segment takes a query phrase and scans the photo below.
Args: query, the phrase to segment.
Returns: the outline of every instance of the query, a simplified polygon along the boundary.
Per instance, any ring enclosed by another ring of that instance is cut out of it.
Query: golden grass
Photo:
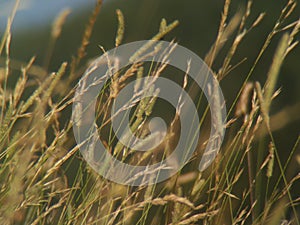
[[[63,62],[57,72],[47,72],[55,41],[61,34],[64,22],[69,11],[64,11],[54,23],[52,33],[52,43],[48,52],[47,62],[44,67],[36,66],[34,57],[22,66],[10,57],[11,24],[18,4],[8,20],[6,32],[2,36],[0,47],[1,57],[5,57],[4,67],[0,71],[1,75],[0,102],[1,111],[0,138],[0,224],[13,224],[164,224],[299,224],[299,210],[300,198],[291,194],[291,189],[300,178],[300,175],[289,175],[287,169],[293,169],[291,161],[299,162],[299,155],[295,154],[299,146],[300,135],[289,152],[287,161],[280,159],[277,141],[273,135],[273,131],[284,126],[276,123],[277,117],[286,123],[297,119],[299,104],[289,108],[282,109],[278,114],[272,115],[271,103],[280,92],[275,90],[281,68],[286,57],[297,45],[296,36],[299,32],[300,21],[287,22],[296,5],[295,1],[289,0],[265,41],[255,61],[249,71],[244,71],[247,76],[239,92],[228,113],[227,136],[221,150],[212,166],[202,173],[197,170],[202,150],[207,140],[201,140],[193,157],[185,167],[170,179],[161,183],[147,186],[131,187],[117,184],[104,179],[89,167],[81,155],[73,137],[72,126],[68,110],[72,104],[75,87],[70,85],[79,77],[78,68],[85,54],[102,2],[98,0],[85,31],[76,56],[69,62]],[[165,70],[167,65],[153,66],[147,72],[147,65],[136,63],[125,69],[119,70],[108,83],[99,97],[99,132],[109,133],[108,140],[102,140],[108,150],[121,160],[142,165],[154,163],[168,155],[171,151],[177,136],[177,116],[173,119],[167,138],[163,145],[144,154],[139,154],[124,146],[114,137],[109,116],[112,102],[130,79],[148,76],[159,77]],[[251,20],[253,2],[249,0],[245,10],[239,11],[230,19],[230,0],[226,0],[216,40],[206,56],[205,60],[220,81],[239,65],[233,65],[232,59],[238,52],[245,38],[264,18],[265,14],[260,12],[255,20]],[[157,102],[158,89],[148,88],[154,96],[139,101],[131,122],[132,131],[139,137],[147,138],[147,123]],[[264,84],[249,81],[264,53],[276,35],[282,36],[280,40]],[[125,15],[117,9],[118,28],[116,33],[115,46],[122,45],[125,33]],[[159,40],[178,26],[178,20],[169,24],[162,18],[158,33],[151,39]],[[214,68],[214,63],[227,40],[233,40],[222,61],[221,68]],[[194,87],[189,86],[186,74],[181,85],[185,89],[189,87],[191,95],[197,104],[202,100],[198,97]],[[13,67],[21,72],[13,88],[7,83]],[[150,42],[131,56],[132,60],[142,56],[152,43]],[[206,126],[205,121],[209,106],[201,117],[201,125]],[[33,83],[35,90],[30,89],[28,82]],[[25,92],[32,92],[27,98]],[[293,118],[286,118],[292,112]],[[34,80],[29,74],[35,74]],[[60,90],[63,83],[64,91]],[[264,147],[266,141],[269,145]]]

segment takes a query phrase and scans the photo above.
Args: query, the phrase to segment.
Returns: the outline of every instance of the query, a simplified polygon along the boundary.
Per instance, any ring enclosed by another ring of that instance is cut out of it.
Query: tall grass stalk
[[[202,173],[197,170],[207,142],[209,126],[209,106],[204,105],[200,120],[201,136],[195,152],[187,164],[171,178],[163,182],[147,186],[133,187],[118,184],[104,179],[86,163],[73,137],[70,111],[76,87],[75,83],[81,75],[82,59],[88,56],[86,52],[103,1],[98,0],[83,33],[82,40],[75,56],[67,62],[62,62],[60,68],[54,70],[50,67],[56,41],[63,34],[64,24],[69,11],[64,11],[57,19],[52,28],[52,34],[43,66],[37,65],[34,56],[27,62],[21,62],[11,58],[11,25],[19,3],[18,0],[8,20],[6,31],[2,35],[0,46],[0,104],[1,109],[0,138],[0,224],[116,224],[120,225],[195,224],[299,224],[299,197],[293,193],[300,176],[288,172],[296,168],[293,163],[297,158],[296,154],[299,147],[299,134],[285,162],[280,158],[282,149],[273,133],[298,120],[299,103],[282,109],[273,115],[272,102],[281,92],[277,89],[280,71],[286,57],[298,44],[296,39],[300,29],[300,20],[290,22],[291,15],[296,6],[296,2],[292,0],[287,1],[273,27],[269,32],[253,63],[249,65],[249,71],[243,71],[245,78],[237,94],[229,108],[226,127],[227,135],[221,149],[212,165]],[[113,102],[121,91],[132,79],[150,76],[156,78],[169,72],[166,63],[158,64],[152,63],[135,63],[125,68],[121,68],[107,80],[98,97],[96,121],[103,144],[113,156],[126,163],[144,166],[159,162],[172,152],[179,136],[179,121],[177,113],[171,120],[166,137],[162,144],[142,154],[127,147],[116,138],[112,128],[110,114]],[[247,44],[247,38],[250,32],[256,32],[255,28],[263,25],[263,19],[269,15],[263,12],[253,12],[256,2],[249,0],[245,8],[231,13],[231,0],[225,0],[215,41],[206,55],[205,60],[221,84],[223,79],[236,79],[230,76],[241,63],[250,63],[239,56],[240,47]],[[153,137],[149,133],[148,123],[160,102],[158,95],[160,90],[143,83],[136,83],[134,94],[144,96],[137,91],[144,86],[152,96],[135,103],[130,121],[131,131],[137,136],[144,139],[143,145]],[[267,74],[260,74],[267,79],[264,85],[252,79],[258,65],[276,35],[281,37]],[[188,66],[182,77],[180,84],[192,97],[199,110],[203,103],[203,95],[187,76],[190,62],[186,62]],[[126,15],[117,9],[116,16],[118,23],[113,46],[120,46],[126,39]],[[152,40],[159,40],[169,34],[180,25],[179,21],[168,23],[166,19],[162,19]],[[153,42],[149,42],[130,56],[131,60],[142,59]],[[176,45],[175,40],[165,51],[164,62],[167,62],[170,53]],[[156,181],[157,177],[149,176],[152,171],[143,171],[140,176]],[[10,83],[9,79],[12,74],[18,78]],[[182,104],[181,96],[177,105]],[[89,157],[97,157],[94,153]]]

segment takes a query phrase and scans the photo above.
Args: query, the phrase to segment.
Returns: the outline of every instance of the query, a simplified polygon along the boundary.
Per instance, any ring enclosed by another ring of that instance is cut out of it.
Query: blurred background
[[[169,41],[173,39],[193,51],[203,59],[216,38],[224,1],[206,1],[205,3],[200,1],[142,0],[105,0],[94,29],[85,60],[89,60],[102,54],[100,46],[107,50],[113,48],[117,27],[116,9],[121,9],[125,17],[125,36],[124,43],[138,40],[149,39],[158,31],[161,19],[165,18],[169,23],[178,18],[180,25],[164,39]],[[17,69],[18,63],[27,62],[32,56],[36,56],[36,64],[43,66],[46,60],[46,54],[49,44],[52,24],[61,11],[67,9],[71,11],[63,27],[62,33],[55,45],[51,59],[47,67],[49,71],[56,71],[63,61],[70,61],[71,57],[75,55],[80,44],[84,30],[95,4],[95,0],[22,0],[13,23],[12,32],[11,55]],[[232,62],[237,63],[245,59],[247,59],[220,82],[229,108],[231,105],[261,48],[268,34],[274,25],[286,1],[278,1],[266,0],[264,1],[254,1],[252,12],[252,22],[261,12],[266,12],[266,16],[260,24],[245,37]],[[286,60],[282,69],[277,87],[281,87],[282,91],[278,98],[273,102],[272,113],[277,113],[285,107],[294,107],[293,119],[289,120],[288,124],[274,133],[275,137],[280,140],[279,146],[289,150],[299,135],[300,119],[300,112],[299,108],[300,96],[299,90],[300,84],[299,64],[300,54],[300,47],[292,51]],[[259,62],[250,80],[264,82],[276,47],[282,34],[278,34],[273,41]],[[10,0],[0,0],[0,33],[4,33],[8,17],[11,13],[15,2]],[[231,45],[233,41],[228,39],[228,43],[212,66],[213,71],[218,71],[224,58],[226,52]],[[246,1],[233,1],[229,13],[231,17],[240,9],[246,6]],[[299,4],[289,20],[297,20],[300,14]],[[0,59],[2,66],[5,60]],[[284,115],[289,119],[289,115]]]

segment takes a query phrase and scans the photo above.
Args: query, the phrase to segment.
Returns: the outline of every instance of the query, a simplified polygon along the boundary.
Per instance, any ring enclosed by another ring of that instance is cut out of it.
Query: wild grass
[[[66,17],[70,11],[63,11],[54,24],[45,63],[41,66],[35,64],[34,56],[29,62],[16,63],[10,58],[11,36],[11,26],[18,2],[8,20],[7,27],[0,44],[0,53],[5,62],[0,71],[0,105],[1,109],[0,130],[0,224],[7,224],[183,224],[299,224],[300,208],[300,197],[292,193],[300,179],[299,168],[299,135],[292,149],[279,149],[273,132],[281,128],[290,121],[299,120],[299,104],[285,108],[276,114],[272,113],[271,103],[280,93],[280,89],[276,90],[280,69],[286,57],[298,44],[296,37],[300,29],[300,21],[289,21],[290,16],[296,5],[295,1],[289,0],[281,12],[280,16],[265,41],[249,71],[244,71],[247,76],[233,104],[228,107],[226,138],[213,164],[205,172],[198,172],[198,165],[208,137],[200,138],[195,154],[182,170],[166,181],[154,185],[135,187],[125,186],[108,181],[93,171],[83,158],[73,137],[70,111],[77,82],[82,73],[80,68],[82,59],[86,57],[86,50],[103,1],[98,1],[84,32],[77,54],[68,62],[62,62],[58,71],[48,72],[48,68],[56,41],[59,37]],[[167,138],[162,145],[144,154],[134,152],[124,146],[114,137],[109,116],[113,102],[120,91],[131,79],[149,76],[160,76],[166,68],[165,64],[148,66],[142,63],[135,63],[127,68],[121,70],[113,76],[99,96],[97,118],[99,133],[108,139],[102,140],[110,153],[121,160],[137,165],[148,165],[168,156],[176,143],[177,133],[177,116],[175,115],[168,130]],[[244,60],[234,66],[232,61],[245,37],[262,22],[266,14],[262,12],[252,21],[252,11],[253,1],[249,0],[245,8],[229,18],[230,0],[226,0],[224,6],[216,40],[205,57],[205,62],[211,67],[219,81],[233,72]],[[148,89],[154,96],[138,103],[132,117],[132,131],[141,138],[148,138],[147,123],[152,114],[157,102],[157,89]],[[276,35],[281,37],[268,72],[264,84],[251,79],[259,62]],[[126,34],[126,16],[118,9],[116,12],[119,25],[116,29],[115,47],[121,45]],[[162,19],[158,33],[151,38],[158,41],[178,26],[181,22],[175,21],[168,24],[166,20]],[[197,105],[203,100],[196,87],[183,78],[182,87],[188,90]],[[220,52],[229,41],[233,40],[220,68],[216,68],[214,63]],[[206,128],[209,108],[207,105],[201,119],[201,130]],[[145,50],[151,42],[132,55],[132,59],[143,56]],[[282,150],[289,152],[285,161],[279,157]],[[10,76],[18,76],[16,83],[8,83]],[[296,170],[296,174],[288,174],[288,170]],[[283,121],[280,125],[277,121]]]

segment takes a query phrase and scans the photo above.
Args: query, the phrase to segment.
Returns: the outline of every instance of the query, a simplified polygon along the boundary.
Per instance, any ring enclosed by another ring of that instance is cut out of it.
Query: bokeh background
[[[113,48],[117,27],[116,9],[121,9],[125,17],[126,25],[124,42],[149,39],[157,32],[161,19],[165,17],[168,22],[178,19],[181,24],[164,39],[169,40],[174,39],[182,45],[190,49],[203,58],[213,43],[216,37],[223,7],[223,1],[204,1],[144,0],[104,0],[87,52],[85,62],[102,54],[100,46],[107,50]],[[68,16],[61,35],[57,41],[48,69],[55,72],[63,61],[70,61],[71,57],[75,55],[82,38],[83,31],[93,8],[95,4],[95,0],[22,0],[12,27],[11,57],[17,62],[27,62],[32,56],[36,56],[36,63],[42,66],[45,61],[45,55],[49,45],[51,29],[53,22],[60,12],[68,8],[72,13]],[[261,24],[250,32],[239,47],[238,54],[233,58],[233,63],[237,63],[246,58],[248,59],[228,75],[221,83],[227,103],[227,108],[231,105],[261,48],[268,34],[274,25],[279,14],[286,1],[278,1],[267,0],[263,1],[254,1],[252,12],[253,21],[261,12],[267,13]],[[284,63],[277,86],[282,88],[282,92],[277,99],[273,102],[272,113],[275,114],[285,107],[292,107],[298,104],[299,110],[300,94],[299,90],[300,84],[300,48],[298,47],[291,52]],[[279,140],[279,147],[288,151],[292,146],[299,134],[300,120],[300,110],[294,114],[288,125],[274,133],[275,137]],[[275,38],[258,64],[250,80],[264,82],[276,47],[281,34],[278,34]],[[10,15],[15,1],[7,0],[0,0],[0,31],[3,35],[7,21],[7,17]],[[232,42],[228,39],[228,43],[212,67],[214,71],[218,70],[227,50]],[[229,12],[232,17],[240,8],[245,7],[246,1],[233,1]],[[292,16],[290,21],[298,19],[300,12],[299,4]],[[0,64],[4,64],[4,59],[0,59]]]

